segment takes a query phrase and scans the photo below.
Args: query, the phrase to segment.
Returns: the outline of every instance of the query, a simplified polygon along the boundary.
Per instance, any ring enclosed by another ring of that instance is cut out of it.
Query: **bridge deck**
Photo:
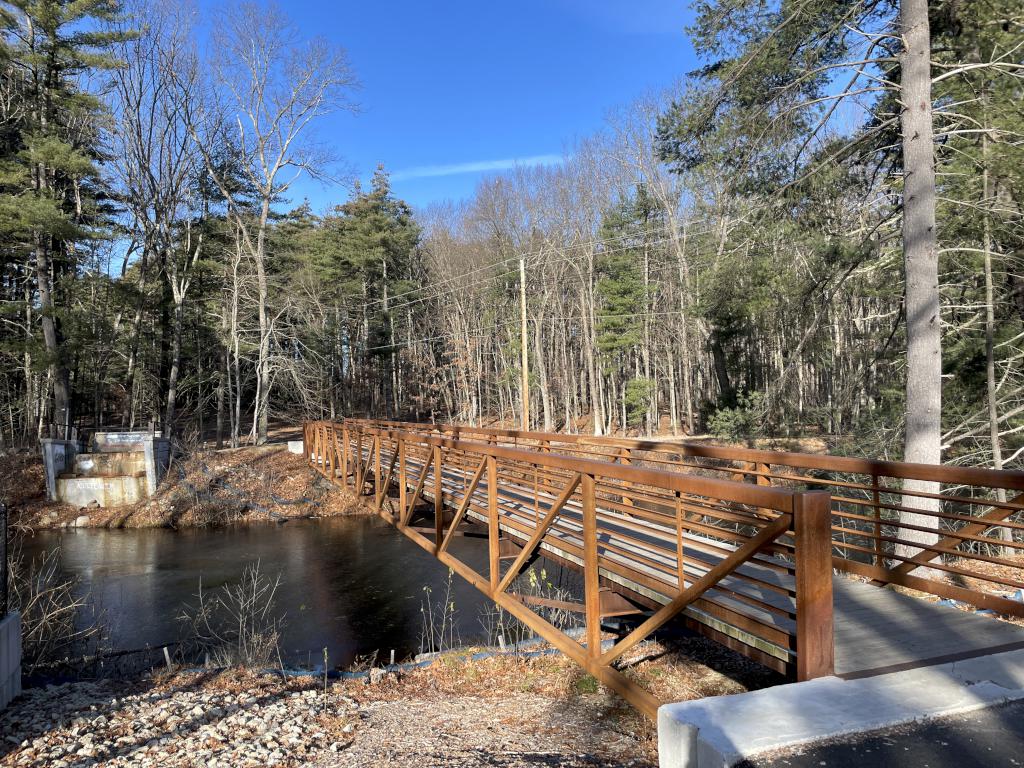
[[[859,677],[1024,647],[1024,627],[837,575],[833,577],[836,675]],[[792,662],[791,639],[796,608],[793,575],[772,565],[782,561],[766,555],[739,568],[685,611],[688,624],[719,639],[742,644],[744,652],[781,670]],[[678,591],[676,533],[674,527],[603,508],[599,509],[599,547],[605,562],[622,564],[618,570],[601,569],[602,583],[623,594],[655,604],[668,603]],[[501,479],[497,489],[501,528],[512,540],[523,544],[562,489]],[[576,554],[582,546],[582,512],[579,502],[570,498],[540,546],[549,555],[572,566],[581,562]],[[688,586],[734,550],[728,543],[685,533],[683,548],[684,569]],[[473,472],[447,468],[442,472],[442,497],[449,507],[457,503]],[[486,524],[488,489],[485,477],[477,485],[466,516]],[[412,490],[423,464],[423,460],[408,456],[407,486]],[[432,480],[425,481],[422,497],[433,498]],[[772,627],[777,628],[776,642],[765,641]]]

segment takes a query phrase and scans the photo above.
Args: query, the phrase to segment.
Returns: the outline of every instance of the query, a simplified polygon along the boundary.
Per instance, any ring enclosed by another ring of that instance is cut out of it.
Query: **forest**
[[[342,49],[298,34],[281,8],[242,4],[218,13],[210,46],[196,43],[194,11],[145,0],[19,0],[2,4],[0,81],[0,448],[32,444],[41,436],[94,427],[156,428],[185,440],[230,445],[265,442],[275,421],[362,415],[606,434],[712,435],[724,439],[821,437],[834,452],[995,467],[1024,467],[1024,14],[1018,0],[699,0],[688,36],[704,65],[664,93],[648,94],[614,111],[600,131],[567,144],[561,164],[517,168],[482,179],[471,198],[415,210],[393,193],[386,166],[323,212],[292,196],[292,185],[302,174],[334,181],[338,160],[318,126],[324,115],[356,108],[359,77]],[[523,390],[528,391],[530,423],[521,425]]]

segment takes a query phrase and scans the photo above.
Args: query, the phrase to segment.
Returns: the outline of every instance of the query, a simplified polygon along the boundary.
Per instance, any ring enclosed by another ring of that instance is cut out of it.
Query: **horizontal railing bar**
[[[1024,549],[1024,542],[1010,541],[974,534],[965,533],[955,529],[942,529],[941,532],[944,536],[956,538],[962,541],[970,541],[1001,546],[1018,549]],[[937,533],[934,528],[901,522],[896,520],[888,520],[882,519],[881,526],[899,529],[913,530],[933,534]],[[874,516],[851,513],[838,514],[833,511],[833,517],[865,521],[873,526],[879,522]],[[876,533],[857,530],[857,534],[871,539],[878,538]],[[926,548],[932,547],[915,541],[914,546]],[[998,522],[993,522],[990,527],[995,529],[1003,526]],[[846,529],[833,523],[833,531]],[[1021,564],[1013,564],[1014,567],[1021,567]]]
[[[704,445],[688,441],[667,440],[663,441],[597,436],[567,435],[539,432],[517,432],[513,430],[492,430],[456,427],[458,431],[479,434],[526,438],[549,443],[573,443],[583,445],[609,446],[662,453],[671,453],[692,457],[747,461],[757,463],[844,472],[850,474],[878,475],[902,479],[914,479],[946,483],[1011,489],[1024,491],[1024,471],[938,465],[839,456]],[[420,427],[425,426],[405,423],[406,427]]]
[[[519,449],[412,433],[387,433],[392,438],[446,448],[454,448],[477,454],[547,466],[630,482],[660,487],[670,490],[716,498],[754,506],[770,508],[779,512],[792,512],[795,490],[758,486],[714,478],[706,478],[659,470],[639,468],[586,459],[563,457],[556,453],[530,453]]]

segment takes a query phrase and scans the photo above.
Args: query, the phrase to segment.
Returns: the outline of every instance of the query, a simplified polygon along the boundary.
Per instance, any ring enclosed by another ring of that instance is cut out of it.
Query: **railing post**
[[[318,472],[321,472],[322,437],[322,425],[318,422],[316,426],[315,435],[314,453],[315,461],[315,467]]]
[[[335,450],[336,444],[334,427],[333,423],[329,423],[325,426],[326,442],[325,467],[329,479],[333,480],[335,467]]]
[[[619,453],[619,462],[624,465],[632,465],[632,451],[628,448],[620,448]],[[623,506],[634,507],[634,500],[629,496],[623,494],[622,499]],[[623,487],[631,492],[633,488],[633,483],[627,481],[623,483]]]
[[[685,569],[684,536],[683,517],[681,493],[675,490],[675,500],[676,544],[677,570],[678,587],[681,594],[686,588],[686,573]]]
[[[397,440],[398,444],[397,448],[398,452],[399,478],[399,512],[398,519],[400,523],[405,519],[405,513],[407,501],[407,480],[406,457],[406,449],[405,442],[400,436]]]
[[[435,526],[435,554],[438,550],[441,543],[444,531],[443,506],[442,481],[442,461],[441,448],[434,445],[433,450],[434,474],[434,504]]]
[[[497,488],[497,471],[496,460],[494,456],[487,456],[488,530],[490,582],[492,595],[496,592],[500,579],[500,550],[499,541],[500,533]]]
[[[601,653],[601,631],[598,541],[595,490],[595,481],[593,475],[583,474],[581,487],[583,510],[583,548],[584,556],[583,571],[587,653],[590,658],[595,660],[599,658]]]
[[[374,445],[374,496],[375,500],[380,499],[382,504],[381,496],[383,487],[382,464],[381,460],[382,450],[382,440],[379,434],[375,438]]]
[[[766,476],[770,473],[770,466],[765,463],[755,463],[754,468],[757,474],[755,476],[755,482],[757,486],[769,487],[773,485],[771,478]],[[772,516],[772,510],[765,508],[758,508],[761,513],[768,516]]]
[[[342,431],[343,444],[342,473],[343,486],[347,487],[348,483],[350,443],[350,438],[347,424],[343,424]]]
[[[304,458],[308,465],[310,460],[309,441],[309,422],[307,421],[303,423],[303,432],[302,436],[303,452]]]
[[[879,477],[876,472],[871,475],[872,481],[872,498],[874,509],[875,522],[874,523],[874,564],[879,567],[884,567],[884,551],[882,539],[882,516],[881,501],[879,487]]]
[[[358,481],[363,478],[363,454],[362,450],[363,444],[363,431],[361,427],[357,432],[356,462],[353,479],[355,486]],[[363,491],[363,487],[354,487],[357,496],[361,496]]]
[[[795,535],[795,562],[797,679],[801,681],[834,674],[834,642],[831,519],[831,494],[826,491],[811,491],[797,494],[794,498],[793,528]]]

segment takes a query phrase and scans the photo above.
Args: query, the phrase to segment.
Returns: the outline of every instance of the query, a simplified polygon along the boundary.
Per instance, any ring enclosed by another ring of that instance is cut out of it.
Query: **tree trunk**
[[[994,287],[992,265],[992,248],[991,225],[988,212],[990,201],[990,180],[988,166],[988,135],[982,134],[983,187],[983,234],[985,293],[985,336],[987,403],[993,468],[1000,471],[1003,467],[1002,445],[1000,436],[997,397],[997,388],[995,364],[995,318]],[[1012,532],[1010,528],[1003,526],[998,529],[1001,540],[1012,541]],[[998,503],[1005,503],[1007,499],[1006,489],[998,488],[996,494]],[[1011,548],[1003,547],[1003,557],[1014,553]]]
[[[170,367],[168,377],[166,403],[163,422],[163,437],[171,437],[176,405],[177,387],[180,369],[181,357],[183,315],[183,306],[180,301],[176,301],[173,310],[172,331],[170,357]]]
[[[260,339],[257,366],[257,385],[258,393],[255,411],[255,423],[253,429],[257,446],[267,443],[270,378],[269,356],[270,352],[270,331],[267,307],[268,295],[268,284],[265,266],[265,248],[267,223],[269,216],[271,191],[263,196],[255,254],[255,261],[257,273],[258,308]]]
[[[46,236],[37,232],[35,247],[36,260],[35,264],[37,287],[39,298],[41,321],[45,347],[49,361],[50,376],[52,380],[54,404],[52,414],[57,436],[66,438],[69,434],[71,418],[69,373],[65,363],[54,317],[55,310],[50,283],[50,262],[49,253],[44,241]]]
[[[936,201],[930,59],[930,33],[927,0],[901,0],[900,22],[905,48],[901,58],[901,121],[904,179],[902,228],[905,273],[907,349],[905,461],[939,465],[941,457],[941,325],[935,219]],[[925,545],[938,541],[938,518],[931,514],[939,510],[940,500],[920,497],[912,493],[938,493],[938,483],[909,480],[904,482],[902,506],[924,512],[900,512],[901,523],[933,530],[900,529],[899,538]],[[899,557],[910,557],[921,549],[902,543],[895,548]]]

